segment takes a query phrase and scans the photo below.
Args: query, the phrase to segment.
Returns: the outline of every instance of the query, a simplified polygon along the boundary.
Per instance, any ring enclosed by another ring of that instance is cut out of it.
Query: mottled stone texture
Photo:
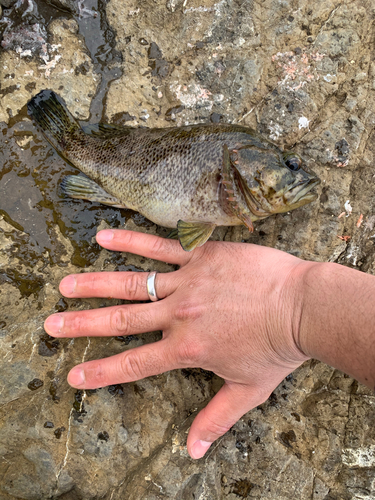
[[[374,274],[375,200],[374,188],[375,122],[374,4],[371,0],[277,1],[152,0],[53,2],[63,11],[34,0],[12,2],[4,0],[0,28],[2,34],[0,106],[1,129],[0,214],[0,499],[116,500],[197,499],[347,500],[375,498],[375,395],[343,374],[315,361],[307,362],[277,388],[267,402],[245,415],[200,461],[190,460],[185,448],[187,431],[195,415],[220,387],[221,381],[211,374],[196,369],[175,371],[130,384],[83,392],[72,390],[65,381],[68,370],[79,361],[107,356],[159,338],[159,332],[128,338],[53,340],[42,330],[45,317],[55,311],[80,309],[120,303],[112,300],[63,300],[58,292],[58,282],[69,272],[110,270],[170,270],[174,267],[137,257],[101,251],[92,239],[99,227],[124,227],[166,236],[167,232],[133,213],[63,199],[57,186],[63,175],[74,170],[55,154],[27,118],[24,104],[42,88],[50,88],[62,95],[73,113],[82,120],[102,109],[103,119],[120,124],[161,127],[210,121],[240,123],[255,127],[284,148],[295,148],[322,179],[317,203],[258,223],[253,236],[244,228],[219,228],[213,239],[243,240],[279,248],[306,259],[333,261]]]

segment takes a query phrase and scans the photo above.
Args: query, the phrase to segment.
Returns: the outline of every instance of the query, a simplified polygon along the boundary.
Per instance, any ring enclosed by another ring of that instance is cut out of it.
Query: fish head
[[[320,179],[305,165],[301,157],[292,151],[283,153],[278,149],[268,148],[262,149],[246,146],[232,152],[232,164],[237,172],[236,181],[252,213],[260,218],[273,214],[286,212],[302,206],[317,199],[317,194],[311,190],[320,183]]]

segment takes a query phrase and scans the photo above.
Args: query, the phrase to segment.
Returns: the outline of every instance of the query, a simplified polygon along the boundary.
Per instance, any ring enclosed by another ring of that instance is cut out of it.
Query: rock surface
[[[216,230],[214,239],[242,240],[276,247],[306,259],[336,262],[374,274],[375,64],[373,60],[375,8],[370,0],[301,2],[212,0],[54,1],[57,8],[35,0],[3,1],[0,27],[2,50],[0,54],[1,81],[0,266],[0,499],[148,499],[210,499],[346,500],[375,498],[375,396],[348,376],[312,360],[288,377],[264,404],[245,415],[200,461],[190,460],[185,448],[187,431],[195,415],[221,386],[219,378],[197,369],[179,370],[134,383],[89,391],[75,391],[65,382],[69,369],[77,362],[113,354],[160,338],[157,332],[134,337],[54,340],[43,331],[43,321],[51,312],[107,306],[119,300],[64,300],[58,292],[58,282],[69,272],[112,270],[170,270],[174,267],[132,255],[123,255],[101,250],[93,239],[99,228],[120,226],[165,236],[167,232],[132,212],[63,199],[58,188],[59,180],[74,169],[60,159],[27,119],[26,102],[43,87],[61,94],[78,119],[157,127],[214,121],[240,123],[255,127],[285,149],[294,147],[322,179],[319,201],[288,214],[273,217],[258,223],[252,236],[245,228]]]

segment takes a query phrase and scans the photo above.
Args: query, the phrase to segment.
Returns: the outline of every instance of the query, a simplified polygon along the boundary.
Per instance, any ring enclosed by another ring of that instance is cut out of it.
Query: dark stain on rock
[[[37,295],[44,285],[45,281],[41,277],[37,276],[31,272],[23,274],[16,270],[7,268],[4,272],[0,273],[0,285],[5,283],[9,283],[16,286],[21,294],[22,297],[28,297],[32,294]]]
[[[36,82],[31,82],[25,85],[25,90],[26,90],[32,94],[36,87]]]
[[[90,69],[88,62],[84,62],[75,68],[74,73],[75,71],[75,75],[80,75],[78,74],[86,75]]]
[[[0,209],[0,214],[8,224],[9,224],[19,231],[25,232],[24,231],[24,230],[23,226],[22,226],[12,219],[5,210]],[[11,170],[7,170],[4,168],[3,167],[2,175],[3,175]]]
[[[136,117],[131,115],[127,112],[117,112],[119,113],[115,113],[112,118],[112,123],[118,125],[122,125],[125,123],[129,121],[133,121],[135,118]]]
[[[126,345],[133,341],[138,341],[139,339],[137,336],[133,335],[129,335],[127,336],[118,336],[114,337],[114,339],[123,343]]]
[[[250,493],[250,492],[254,485],[249,481],[245,479],[240,479],[231,484],[231,492],[241,498],[247,498]]]
[[[133,386],[134,393],[138,395],[143,399],[143,393],[144,393],[146,389],[142,387],[135,383]]]
[[[87,389],[86,392],[87,396],[89,397],[96,393],[97,393],[98,389]]]
[[[270,406],[274,407],[278,405],[278,399],[275,393],[273,391],[269,397],[267,401],[268,402]]]
[[[253,451],[250,445],[248,444],[243,440],[237,440],[235,444],[236,448],[243,454],[247,454]]]
[[[54,434],[57,439],[60,439],[62,435],[62,434],[65,430],[65,427],[61,426],[63,427],[57,428],[54,432]]]
[[[326,203],[328,201],[328,197],[327,193],[329,188],[327,187],[329,186],[325,186],[322,188],[322,192],[320,196],[320,202],[322,203]]]
[[[74,420],[79,422],[80,423],[84,422],[83,421],[81,417],[85,416],[87,412],[85,410],[83,400],[84,390],[77,390],[75,394],[74,393],[73,412],[73,416]]]
[[[224,117],[223,115],[215,112],[210,115],[210,121],[213,123],[219,123],[223,121]]]
[[[34,378],[33,380],[29,382],[27,387],[31,390],[33,391],[38,389],[44,385],[44,382],[41,380],[37,378]]]
[[[163,78],[167,77],[171,70],[171,66],[170,65],[166,60],[162,59],[158,59],[156,60],[151,60],[149,63],[149,67],[150,65],[152,71],[151,72],[152,76],[157,76],[161,78]]]
[[[57,380],[52,380],[50,384],[49,392],[54,402],[57,403],[60,401],[60,397],[58,396],[57,395],[57,389],[58,385]]]
[[[152,76],[157,76],[161,78],[165,78],[171,71],[171,64],[167,61],[162,58],[162,52],[158,46],[155,42],[151,42],[150,46],[148,50],[149,66],[151,68],[151,72]]]
[[[285,446],[289,448],[292,448],[292,443],[296,442],[296,435],[294,431],[292,430],[287,431],[289,432],[281,432],[278,436],[278,440]]]
[[[124,391],[122,386],[121,384],[118,384],[114,385],[110,385],[108,388],[108,392],[113,396],[122,396],[124,395]]]
[[[338,156],[335,160],[340,162],[344,162],[348,159],[350,150],[349,144],[346,140],[345,138],[342,139],[336,142],[335,147],[335,151],[337,152],[337,156]]]
[[[169,108],[165,114],[165,119],[168,121],[175,121],[175,115],[181,112],[185,109],[185,107],[184,105],[180,105],[175,107]]]
[[[6,95],[7,95],[14,92],[19,89],[19,86],[17,85],[12,85],[10,86],[5,88],[1,90],[0,91],[0,96],[3,97]]]
[[[40,338],[39,346],[38,350],[38,354],[45,357],[50,357],[56,354],[58,350],[59,346],[59,340],[52,337],[46,333],[44,333]]]
[[[151,42],[150,46],[148,50],[148,58],[151,59],[161,59],[162,57],[162,52],[158,46],[155,42]]]
[[[103,432],[99,432],[98,435],[98,439],[103,441],[107,441],[109,440],[109,436],[108,432],[104,431]]]
[[[55,305],[55,312],[63,312],[68,309],[68,305],[65,299],[63,298],[61,298]]]
[[[301,418],[299,414],[295,412],[292,412],[291,415],[298,421],[296,422],[300,422],[301,420]]]

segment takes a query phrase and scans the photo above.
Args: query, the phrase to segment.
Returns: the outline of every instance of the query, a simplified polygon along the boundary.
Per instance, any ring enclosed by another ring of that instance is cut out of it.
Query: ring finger
[[[73,274],[65,277],[60,284],[60,291],[64,296],[74,298],[81,298],[104,297],[121,299],[142,301],[149,300],[149,296],[147,290],[147,278],[150,273],[144,272],[102,272],[98,273],[89,273]],[[157,273],[155,280],[155,288],[158,298],[161,299],[173,293],[177,286],[176,280],[178,271],[166,273]]]
[[[129,304],[98,309],[79,311],[74,311],[54,314],[48,317],[45,322],[44,327],[47,333],[55,337],[107,336],[123,336],[165,329],[168,325],[168,303],[164,301],[153,304]]]

